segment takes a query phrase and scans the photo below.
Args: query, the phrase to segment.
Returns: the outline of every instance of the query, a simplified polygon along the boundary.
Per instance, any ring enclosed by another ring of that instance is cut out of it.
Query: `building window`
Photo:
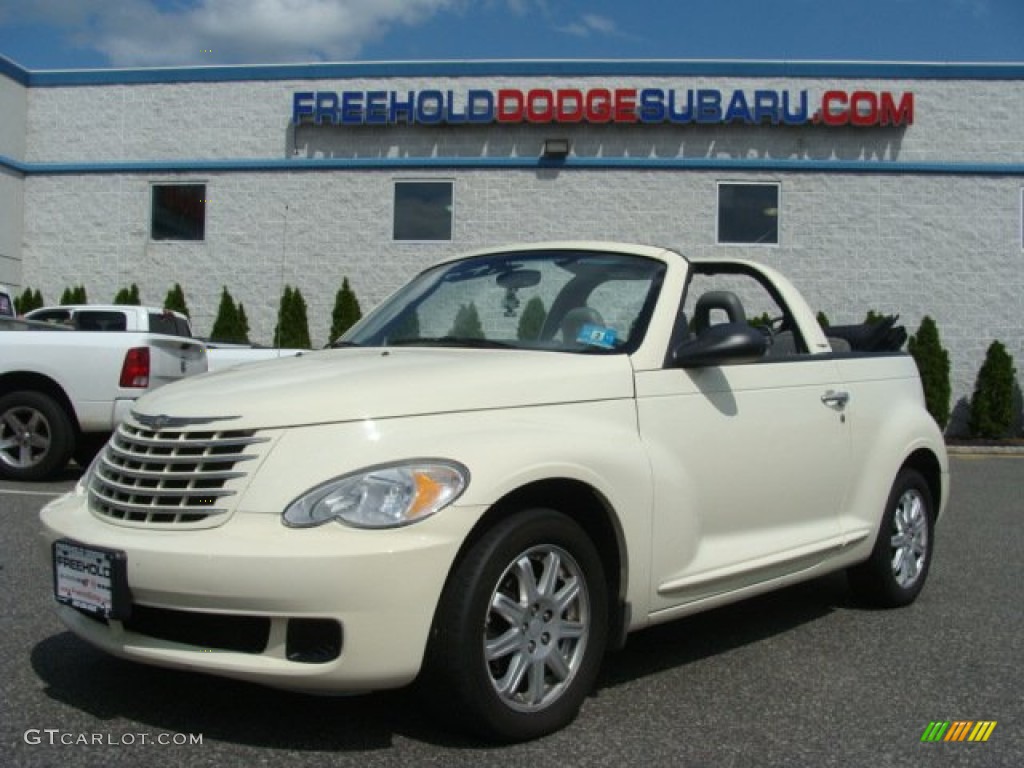
[[[717,241],[720,244],[775,245],[779,244],[779,205],[780,187],[779,183],[737,183],[719,182],[718,189]]]
[[[454,182],[450,181],[395,181],[393,238],[397,241],[452,241],[453,203]]]
[[[206,184],[160,184],[152,186],[151,240],[201,241],[205,239]]]

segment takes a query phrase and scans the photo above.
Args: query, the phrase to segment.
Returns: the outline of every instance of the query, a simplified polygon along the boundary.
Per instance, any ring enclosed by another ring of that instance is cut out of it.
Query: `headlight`
[[[336,478],[307,492],[288,505],[283,515],[284,524],[293,527],[312,527],[334,520],[359,528],[390,528],[408,525],[427,518],[458,498],[468,483],[469,475],[467,468],[453,462],[427,460],[380,466]]]

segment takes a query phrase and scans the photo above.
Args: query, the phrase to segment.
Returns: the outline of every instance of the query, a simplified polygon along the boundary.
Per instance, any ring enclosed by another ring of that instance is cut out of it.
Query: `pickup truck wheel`
[[[38,480],[46,478],[66,465],[73,449],[73,435],[70,420],[63,408],[46,394],[28,391],[20,391],[7,394],[0,399],[0,476],[12,480]]]
[[[95,457],[105,445],[110,435],[103,433],[99,434],[87,433],[83,433],[78,435],[75,441],[75,447],[72,455],[75,461],[83,470],[87,469]]]
[[[928,574],[933,549],[935,512],[929,486],[917,471],[904,468],[897,477],[889,496],[874,548],[869,560],[848,570],[848,578],[855,595],[865,602],[883,608],[904,606],[914,601],[923,587]]]
[[[472,729],[487,738],[509,742],[535,738],[557,730],[573,720],[594,683],[605,648],[607,632],[607,593],[601,560],[591,540],[574,521],[550,509],[532,509],[506,518],[475,544],[456,569],[447,586],[435,619],[421,687],[428,697],[446,689],[454,705],[445,713],[454,724]]]

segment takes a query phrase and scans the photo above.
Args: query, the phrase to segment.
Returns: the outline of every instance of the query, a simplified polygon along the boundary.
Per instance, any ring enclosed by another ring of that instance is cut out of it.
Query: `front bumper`
[[[285,528],[278,515],[237,512],[222,527],[184,531],[150,530],[114,525],[92,516],[84,496],[72,494],[52,502],[40,512],[47,558],[56,539],[70,539],[84,545],[119,550],[126,553],[128,585],[137,614],[160,614],[163,623],[189,620],[189,616],[199,616],[187,641],[177,632],[155,636],[133,627],[133,621],[98,620],[61,604],[58,615],[75,634],[113,655],[155,665],[203,671],[288,689],[324,692],[352,692],[395,687],[411,682],[419,671],[434,612],[458,549],[483,509],[454,506],[417,525],[385,531],[357,530],[333,523],[311,529]],[[289,642],[302,622],[340,625],[341,649],[331,660],[314,663],[289,659]],[[266,626],[266,646],[256,652],[225,649],[215,637],[202,638],[203,627],[219,618],[228,625],[254,620]]]

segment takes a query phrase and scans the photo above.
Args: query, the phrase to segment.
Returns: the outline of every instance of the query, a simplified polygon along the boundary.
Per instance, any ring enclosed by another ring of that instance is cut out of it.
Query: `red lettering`
[[[611,121],[612,117],[612,95],[610,91],[605,89],[595,89],[587,92],[585,102],[585,111],[587,122],[596,123],[606,123]]]
[[[880,118],[880,124],[884,126],[888,125],[899,126],[913,124],[914,116],[914,102],[913,93],[906,93],[902,95],[898,106],[896,105],[892,94],[888,92],[882,92],[879,106]]]
[[[532,123],[548,123],[553,121],[554,117],[554,101],[552,92],[549,90],[535,89],[528,92],[526,104],[526,116],[528,121]]]
[[[638,117],[636,113],[636,91],[632,89],[617,89],[614,94],[615,99],[614,112],[614,120],[618,123],[634,123],[638,121]]]
[[[512,123],[523,122],[525,109],[524,104],[524,95],[522,91],[507,89],[500,89],[497,95],[497,107],[496,112],[497,122],[502,123]]]
[[[582,121],[584,116],[584,98],[581,90],[571,89],[558,90],[556,94],[556,118],[558,122],[565,122],[569,123]]]
[[[850,97],[849,120],[852,125],[862,127],[875,125],[878,121],[878,104],[877,97],[874,93],[866,91],[856,91]]]
[[[848,124],[849,116],[845,106],[847,103],[847,94],[842,91],[828,91],[823,95],[820,115],[823,123],[830,126],[836,126]],[[833,104],[841,105],[839,111],[833,111]]]

